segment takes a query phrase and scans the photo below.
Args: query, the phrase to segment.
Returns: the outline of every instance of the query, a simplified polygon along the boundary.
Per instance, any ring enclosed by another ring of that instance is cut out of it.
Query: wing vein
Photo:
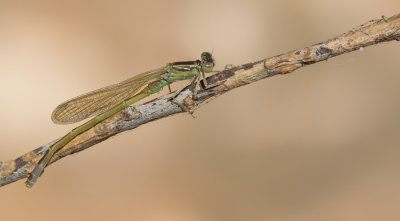
[[[142,73],[119,83],[104,87],[84,94],[66,101],[55,108],[52,114],[52,121],[57,124],[65,124],[74,123],[106,111],[112,107],[135,95],[136,92],[152,81],[161,79],[161,75],[166,73],[166,68],[160,68],[154,70]]]

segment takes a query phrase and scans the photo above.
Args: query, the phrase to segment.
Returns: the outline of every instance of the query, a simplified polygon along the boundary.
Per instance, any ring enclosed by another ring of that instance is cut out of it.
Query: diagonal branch
[[[196,109],[200,104],[205,103],[209,100],[238,87],[269,77],[279,74],[285,74],[290,73],[301,67],[321,61],[349,52],[356,50],[362,50],[364,47],[384,42],[395,40],[400,41],[400,13],[389,18],[382,17],[382,19],[372,20],[341,35],[331,39],[303,48],[265,59],[224,70],[207,78],[207,82],[219,85],[209,90],[200,89],[197,99],[192,99],[194,86],[183,91],[177,98],[178,101],[183,101],[186,106],[191,109]],[[135,128],[143,124],[178,113],[183,113],[182,109],[170,101],[171,94],[167,94],[146,103],[124,109],[123,111],[100,123],[93,128],[75,138],[53,157],[52,163],[68,155],[81,151],[107,139],[121,132]],[[23,178],[26,178],[36,164],[44,154],[48,147],[58,140],[58,139],[51,142],[14,159],[8,161],[0,162],[0,187]]]

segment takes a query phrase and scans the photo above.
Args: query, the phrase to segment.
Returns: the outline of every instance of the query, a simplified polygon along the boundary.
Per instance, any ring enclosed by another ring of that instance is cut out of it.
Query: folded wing
[[[51,118],[54,123],[59,124],[68,124],[77,122],[92,116],[94,116],[106,111],[114,106],[135,95],[137,92],[151,81],[160,79],[162,74],[166,73],[165,68],[160,68],[158,69],[142,73],[117,84],[111,85],[76,97],[64,102],[55,108]]]

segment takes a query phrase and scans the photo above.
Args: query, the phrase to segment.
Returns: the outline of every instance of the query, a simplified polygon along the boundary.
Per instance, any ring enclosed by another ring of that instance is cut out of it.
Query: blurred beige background
[[[195,120],[187,114],[173,116],[118,135],[87,150],[64,159],[49,167],[33,189],[27,191],[22,180],[0,188],[0,220],[172,220],[176,221],[227,220],[399,220],[400,187],[400,89],[400,42],[391,42],[370,47],[301,69],[289,75],[273,77],[235,90],[214,100],[197,111]],[[0,160],[9,160],[63,135],[77,125],[54,125],[49,118],[53,108],[71,97],[123,80],[141,72],[162,66],[167,62],[197,59],[202,51],[212,51],[217,60],[217,70],[229,63],[241,64],[261,59],[328,39],[370,20],[400,13],[399,0],[273,1],[241,0],[237,1],[14,1],[0,0],[0,29],[1,121]]]

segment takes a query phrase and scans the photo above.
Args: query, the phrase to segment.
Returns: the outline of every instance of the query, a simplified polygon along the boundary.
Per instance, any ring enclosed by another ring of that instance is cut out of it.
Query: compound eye
[[[203,59],[204,60],[211,60],[211,56],[212,57],[210,53],[208,52],[203,52],[201,55],[201,56]]]

